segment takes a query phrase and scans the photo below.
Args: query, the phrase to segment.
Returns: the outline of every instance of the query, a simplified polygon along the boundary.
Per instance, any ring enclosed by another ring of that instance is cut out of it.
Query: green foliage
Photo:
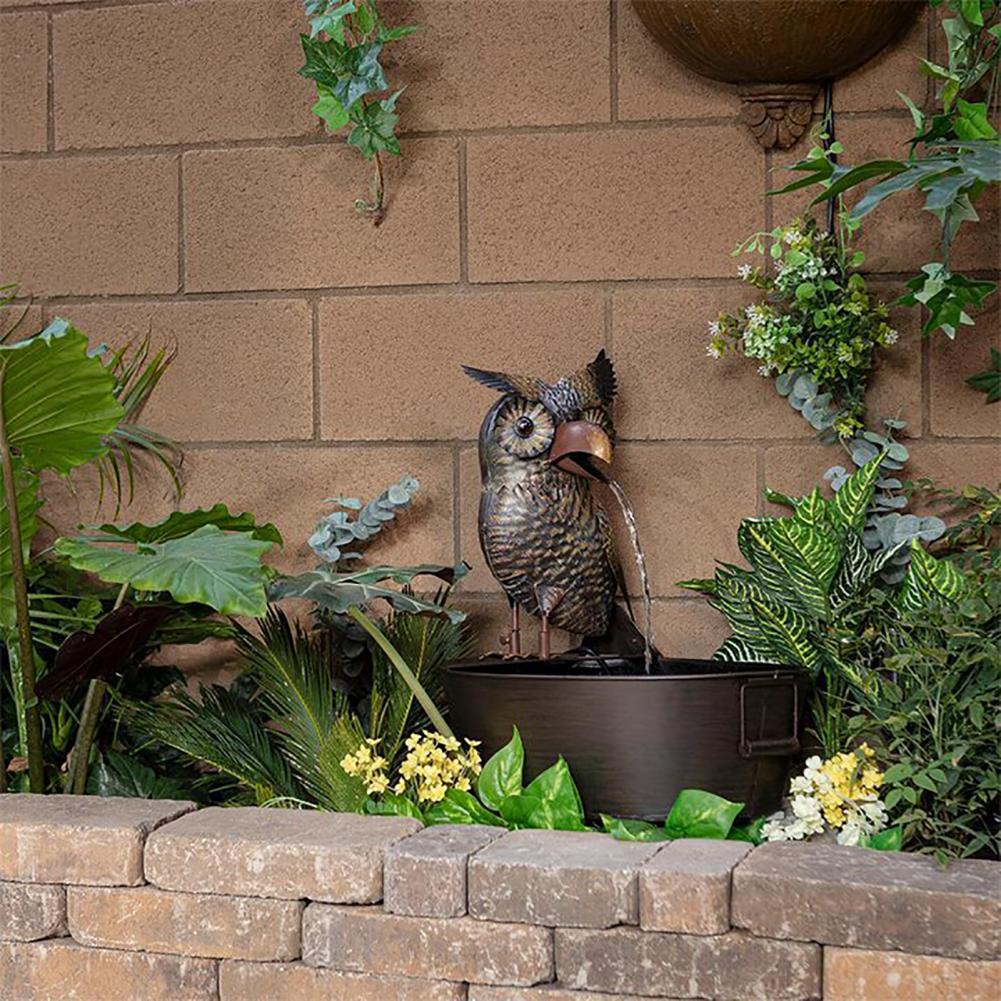
[[[384,656],[376,656],[375,681],[367,707],[351,701],[346,683],[338,678],[323,632],[308,633],[273,606],[253,631],[241,629],[237,639],[244,666],[239,681],[230,691],[218,686],[203,689],[196,699],[181,685],[153,704],[122,700],[120,716],[132,734],[175,750],[191,765],[208,767],[227,780],[237,803],[249,799],[259,805],[305,804],[336,811],[359,811],[366,805],[365,784],[345,772],[340,762],[369,737],[378,740],[385,753],[395,757],[407,732],[425,722],[412,690]],[[446,664],[467,653],[471,638],[467,627],[444,616],[430,618],[398,611],[386,621],[386,632],[395,648],[405,655],[419,684],[436,694],[441,690],[440,673]],[[382,798],[378,812],[404,812],[410,807]]]
[[[371,213],[377,225],[381,219],[384,207],[384,183],[379,154],[401,155],[396,133],[398,118],[395,107],[402,90],[386,95],[389,84],[380,61],[385,46],[416,31],[416,26],[388,27],[382,20],[374,0],[305,0],[306,15],[310,17],[310,34],[300,35],[305,61],[298,73],[316,83],[317,99],[311,110],[323,121],[331,133],[350,125],[347,142],[375,164],[372,204],[360,199],[355,203],[358,211]]]
[[[977,569],[985,565],[1001,566],[1001,483],[996,490],[985,486],[968,485],[959,490],[938,486],[931,478],[923,478],[915,483],[909,482],[904,486],[910,495],[918,495],[928,504],[947,508],[953,522],[942,534],[934,549],[935,556],[948,558],[966,569]]]
[[[518,728],[514,727],[511,741],[492,756],[485,764],[477,782],[477,793],[486,807],[499,812],[501,804],[507,797],[518,794],[522,788],[522,778],[524,763],[524,751]]]
[[[283,540],[276,527],[272,523],[258,524],[251,513],[231,514],[225,504],[217,503],[213,507],[173,512],[160,521],[150,525],[138,522],[122,526],[107,523],[99,526],[95,530],[98,536],[146,545],[165,542],[181,538],[206,525],[212,525],[224,532],[237,532],[248,533],[252,538],[281,545]]]
[[[747,827],[735,827],[735,821],[744,807],[743,803],[731,801],[707,791],[694,789],[683,789],[678,795],[663,825],[658,826],[646,821],[614,818],[601,814],[603,829],[618,840],[650,842],[691,838],[744,840],[760,844],[760,828],[764,818]]]
[[[926,334],[940,328],[951,339],[961,325],[973,325],[969,310],[979,308],[996,286],[991,282],[971,280],[950,270],[950,249],[962,224],[980,220],[974,205],[989,187],[1001,183],[1001,141],[989,113],[997,104],[999,61],[1001,57],[1001,8],[995,0],[951,0],[945,5],[952,16],[942,21],[948,54],[947,67],[922,59],[922,71],[938,81],[939,110],[929,117],[904,95],[899,94],[911,113],[915,131],[907,160],[881,159],[853,167],[836,162],[818,147],[790,168],[806,175],[782,188],[783,193],[818,184],[824,189],[813,203],[836,198],[875,181],[856,202],[849,215],[856,223],[890,197],[917,190],[925,196],[924,209],[936,217],[941,227],[940,260],[927,263],[908,285],[909,291],[899,302],[925,306],[929,313],[924,327]],[[972,99],[988,79],[986,101]]]
[[[814,721],[827,754],[841,750],[844,740],[840,700],[846,685],[862,686],[865,674],[854,654],[860,638],[872,624],[873,600],[880,592],[878,574],[895,550],[870,553],[863,544],[861,531],[879,473],[879,461],[871,461],[846,479],[832,501],[824,499],[817,490],[797,500],[770,493],[769,497],[791,505],[794,513],[786,518],[747,518],[738,529],[738,545],[750,568],[721,564],[712,580],[684,581],[679,585],[708,595],[710,604],[725,615],[732,633],[714,655],[716,659],[798,665],[807,668],[815,679]],[[916,539],[911,546],[911,563],[891,607],[901,609],[932,597],[950,602],[962,598],[966,585],[950,564],[934,559]]]
[[[967,384],[986,395],[985,403],[993,403],[1001,400],[1001,351],[995,348],[990,348],[990,362],[984,370],[966,379]]]
[[[353,607],[361,607],[376,599],[384,600],[397,610],[414,613],[426,612],[445,615],[453,622],[461,622],[465,617],[464,613],[417,596],[407,588],[400,590],[381,586],[384,581],[409,586],[417,576],[433,576],[449,584],[459,579],[468,572],[467,564],[461,563],[454,567],[426,564],[408,567],[374,566],[337,573],[322,568],[292,577],[283,577],[272,583],[269,589],[270,599],[297,598],[310,600],[329,613],[343,614]]]
[[[745,307],[739,314],[723,313],[710,326],[709,354],[718,358],[728,351],[737,351],[760,362],[759,373],[776,379],[776,388],[822,437],[848,437],[863,425],[865,385],[878,348],[895,343],[898,334],[888,325],[888,307],[870,296],[863,277],[855,270],[862,262],[862,252],[850,253],[840,236],[820,233],[814,221],[797,221],[766,234],[758,233],[740,245],[734,253],[756,254],[775,262],[775,273],[745,265],[740,269],[743,279],[763,292],[765,301]]]
[[[356,498],[338,497],[324,501],[340,508],[322,519],[308,540],[308,545],[324,562],[332,564],[344,563],[360,558],[362,549],[387,526],[391,524],[400,512],[408,510],[419,488],[419,482],[408,473],[366,505]],[[350,512],[358,512],[353,518]]]
[[[1001,719],[1001,568],[982,565],[958,601],[946,601],[930,593],[922,603],[913,602],[902,611],[885,601],[871,622],[868,659],[881,669],[869,671],[862,685],[852,687],[846,702],[851,738],[866,740],[888,764],[882,795],[892,818],[901,829],[904,848],[936,854],[939,858],[984,855],[1001,858],[1001,842],[996,807],[1001,793],[1001,744],[997,741]]]
[[[108,544],[114,536],[102,536],[58,539],[53,549],[74,568],[96,574],[101,580],[121,584],[142,592],[167,592],[177,602],[204,604],[223,614],[260,616],[266,609],[266,571],[259,560],[273,545],[242,532],[225,532],[213,524],[205,524],[186,535],[161,542],[138,543],[133,551]]]

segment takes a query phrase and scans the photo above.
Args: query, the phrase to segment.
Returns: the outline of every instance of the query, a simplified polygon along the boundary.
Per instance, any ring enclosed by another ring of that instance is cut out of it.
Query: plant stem
[[[0,464],[2,471],[4,497],[7,510],[10,545],[10,554],[19,650],[20,670],[27,745],[29,788],[32,793],[44,793],[44,765],[41,723],[35,692],[34,648],[32,642],[26,580],[12,451],[7,435],[3,403],[3,384],[4,372],[0,368]]]
[[[433,726],[444,736],[453,737],[454,733],[448,726],[435,704],[399,653],[374,622],[358,606],[352,606],[348,611],[347,615],[356,622],[370,635],[387,657],[409,687],[424,710]]]
[[[384,214],[383,204],[384,200],[384,180],[380,152],[376,151],[374,157],[374,187],[375,195],[373,207],[373,223],[376,228],[381,224]]]
[[[89,684],[81,717],[77,739],[72,754],[71,766],[67,786],[68,793],[79,795],[85,794],[89,757],[98,726],[101,710],[108,687],[104,680],[95,678]],[[119,609],[124,601],[129,589],[129,582],[124,582],[120,589],[113,607],[112,611]]]

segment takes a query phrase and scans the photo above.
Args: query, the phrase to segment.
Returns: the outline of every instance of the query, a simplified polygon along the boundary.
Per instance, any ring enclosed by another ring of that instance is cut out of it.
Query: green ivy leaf
[[[670,838],[698,838],[725,839],[745,804],[731,801],[707,791],[695,789],[685,789],[679,793],[665,822],[664,828]]]
[[[347,124],[350,119],[347,111],[337,99],[328,87],[322,84],[317,84],[318,99],[311,108],[311,112],[324,121],[328,131],[335,132]]]
[[[514,726],[512,739],[486,762],[477,780],[476,790],[482,803],[489,809],[497,811],[505,799],[521,792],[524,761],[524,751],[518,728]]]
[[[369,42],[348,48],[344,54],[339,77],[332,83],[327,84],[335,97],[345,108],[350,109],[365,95],[384,91],[389,87],[379,60],[382,47],[381,42]]]

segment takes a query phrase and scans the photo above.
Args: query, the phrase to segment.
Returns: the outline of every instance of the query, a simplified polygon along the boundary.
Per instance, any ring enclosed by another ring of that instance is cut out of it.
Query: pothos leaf
[[[685,789],[679,793],[665,822],[665,829],[671,838],[707,838],[726,839],[744,804],[739,802],[733,802],[707,791],[695,789]]]

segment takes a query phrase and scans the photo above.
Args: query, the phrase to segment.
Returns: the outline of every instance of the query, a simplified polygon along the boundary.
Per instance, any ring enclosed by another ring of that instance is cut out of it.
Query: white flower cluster
[[[855,845],[886,827],[887,812],[876,791],[882,783],[882,773],[871,762],[872,752],[864,744],[858,751],[836,755],[824,762],[818,755],[807,759],[803,774],[793,779],[790,785],[790,799],[787,811],[774,816],[765,823],[760,833],[766,841],[802,840],[830,832],[834,833],[838,844]]]

